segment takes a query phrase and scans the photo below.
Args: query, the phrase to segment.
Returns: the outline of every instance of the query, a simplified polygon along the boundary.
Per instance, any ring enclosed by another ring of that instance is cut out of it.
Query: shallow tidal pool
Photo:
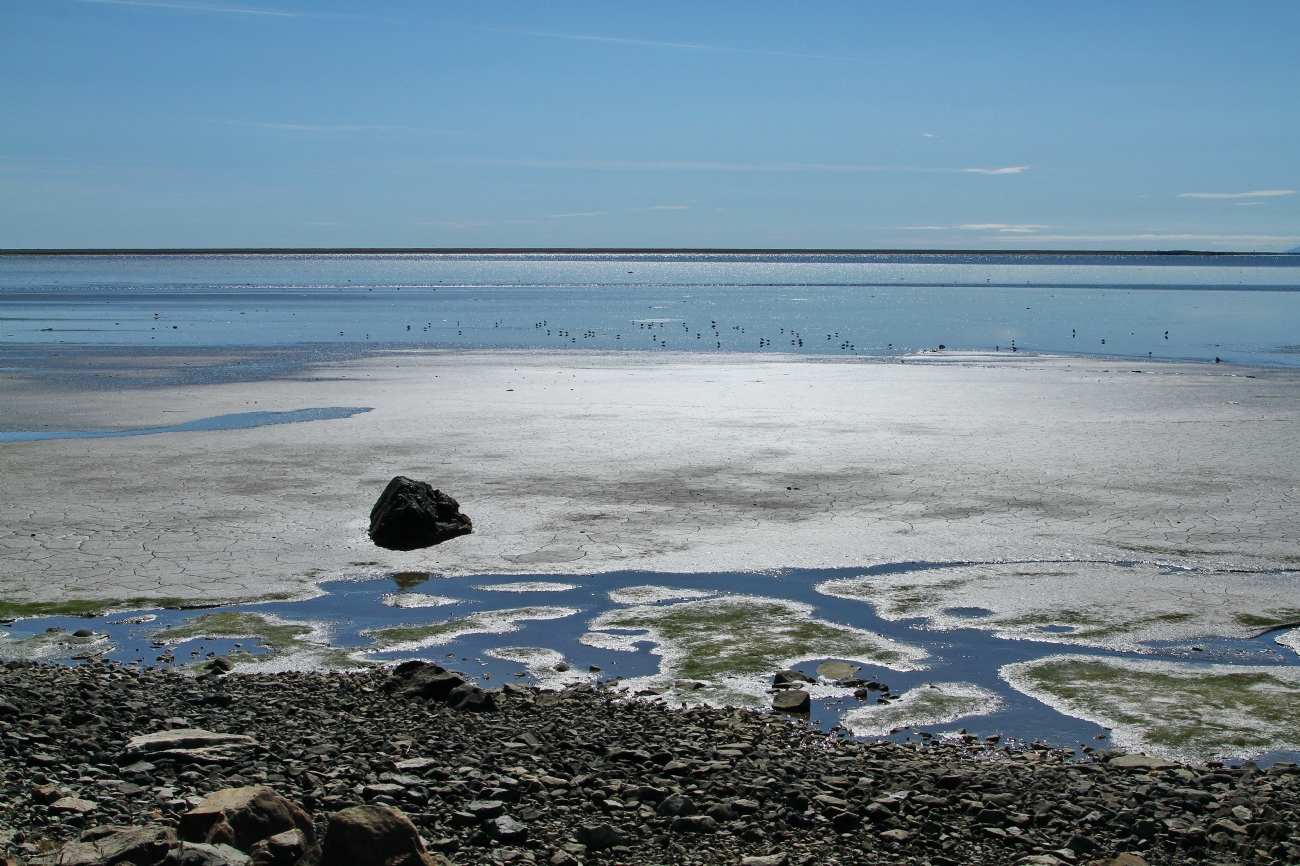
[[[218,655],[237,663],[235,672],[362,667],[418,657],[463,671],[485,687],[518,681],[549,687],[617,678],[629,699],[768,708],[773,673],[790,667],[810,677],[811,723],[871,738],[913,739],[967,732],[1021,744],[1036,740],[1060,747],[1121,747],[1167,758],[1289,760],[1300,758],[1300,675],[1294,633],[1269,610],[1289,609],[1294,573],[1214,574],[1135,563],[908,563],[864,569],[698,574],[627,572],[586,575],[444,577],[411,572],[326,583],[312,599],[227,605],[213,610],[121,610],[92,617],[41,617],[19,620],[0,633],[0,657],[71,663],[90,658],[197,669]],[[1212,591],[1232,606],[1185,604]],[[888,689],[868,689],[833,678],[847,676]],[[1091,596],[1111,592],[1110,606]]]

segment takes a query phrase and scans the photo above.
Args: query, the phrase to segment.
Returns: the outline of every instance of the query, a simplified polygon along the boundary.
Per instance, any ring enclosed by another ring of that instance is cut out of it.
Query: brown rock
[[[208,797],[202,804],[181,817],[179,828],[181,837],[187,841],[215,844],[223,843],[245,851],[261,840],[296,828],[301,831],[309,847],[316,844],[315,830],[310,818],[301,808],[277,794],[266,785],[222,789]]]
[[[363,805],[342,810],[331,815],[322,850],[320,866],[431,866],[439,861],[429,855],[415,827],[400,810],[381,805]]]
[[[249,851],[252,866],[294,866],[307,857],[309,862],[319,861],[320,851],[319,847],[309,841],[301,829],[295,828],[266,838],[253,845]]]

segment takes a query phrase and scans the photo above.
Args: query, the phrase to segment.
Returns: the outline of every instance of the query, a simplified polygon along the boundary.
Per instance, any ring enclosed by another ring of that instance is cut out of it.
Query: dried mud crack
[[[74,668],[11,663],[0,669],[0,849],[10,860],[44,862],[57,846],[105,825],[173,826],[215,790],[263,784],[304,809],[322,838],[334,813],[359,804],[387,804],[406,812],[431,850],[455,863],[802,864],[1089,863],[1300,863],[1300,772],[1293,766],[1178,765],[1110,752],[1079,764],[1067,752],[952,743],[904,744],[862,742],[777,715],[725,709],[676,710],[626,697],[615,684],[551,692],[513,686],[489,693],[492,712],[462,712],[436,700],[390,694],[388,672],[199,676],[89,664]],[[194,729],[188,740],[168,733]]]

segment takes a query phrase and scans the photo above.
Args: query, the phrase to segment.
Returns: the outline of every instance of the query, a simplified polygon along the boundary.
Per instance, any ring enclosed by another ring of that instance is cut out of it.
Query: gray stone
[[[810,712],[811,701],[809,695],[801,689],[793,689],[780,692],[773,697],[772,707],[774,711],[790,713],[806,713]]]

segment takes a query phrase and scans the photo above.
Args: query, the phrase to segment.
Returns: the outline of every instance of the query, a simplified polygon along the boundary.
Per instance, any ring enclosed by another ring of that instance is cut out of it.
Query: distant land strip
[[[1293,252],[1204,251],[1192,250],[1033,250],[890,249],[738,248],[603,248],[535,247],[449,248],[389,247],[261,248],[197,248],[84,248],[0,249],[0,256],[101,256],[240,255],[667,255],[824,256],[1035,256],[1185,256],[1208,257],[1285,257],[1297,254]]]

